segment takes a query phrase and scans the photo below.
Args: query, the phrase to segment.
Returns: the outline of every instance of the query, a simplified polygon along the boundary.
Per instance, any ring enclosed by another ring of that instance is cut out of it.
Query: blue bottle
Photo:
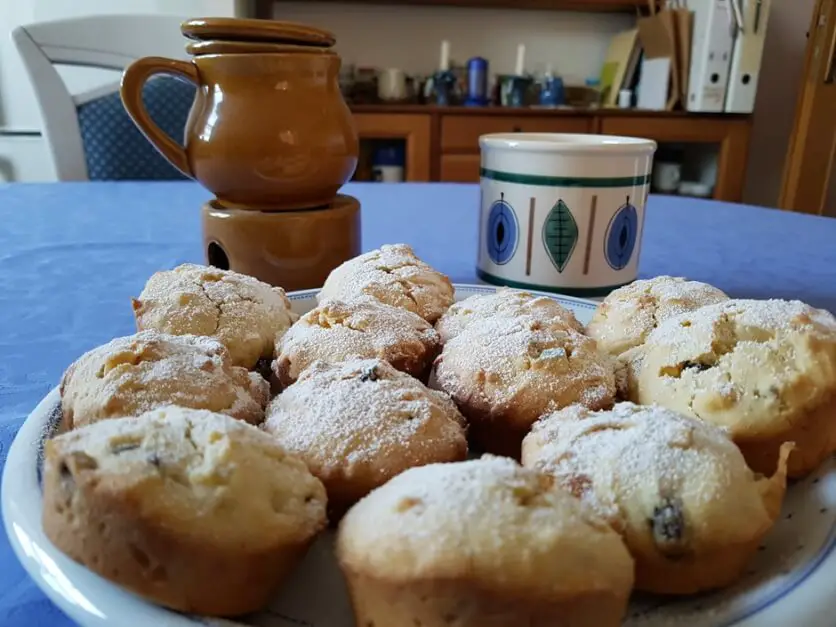
[[[467,65],[468,79],[468,93],[465,101],[465,105],[470,106],[486,106],[489,102],[488,87],[489,65],[486,59],[480,57],[470,58]]]
[[[554,75],[551,71],[547,71],[541,82],[540,101],[540,105],[555,107],[565,104],[565,91],[563,82],[561,77]]]

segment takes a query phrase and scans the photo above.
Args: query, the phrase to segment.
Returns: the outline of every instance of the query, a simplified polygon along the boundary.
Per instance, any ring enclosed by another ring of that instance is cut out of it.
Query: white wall
[[[571,83],[581,83],[589,76],[598,76],[612,35],[635,24],[635,18],[628,14],[583,13],[559,11],[538,11],[444,7],[283,2],[275,3],[274,18],[302,22],[332,30],[337,35],[337,49],[346,62],[364,66],[395,67],[416,73],[429,73],[438,66],[440,43],[444,38],[451,42],[451,56],[459,64],[474,56],[484,56],[490,61],[492,74],[512,72],[518,43],[527,45],[528,71],[542,71],[548,62]]]

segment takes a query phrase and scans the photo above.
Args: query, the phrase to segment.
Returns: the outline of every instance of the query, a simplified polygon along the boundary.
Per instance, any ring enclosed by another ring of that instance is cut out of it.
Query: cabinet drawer
[[[590,131],[590,119],[582,116],[550,116],[546,117],[524,116],[515,117],[511,116],[459,115],[451,115],[442,117],[441,132],[441,152],[468,152],[473,153],[479,151],[478,140],[481,135],[490,133],[535,132],[585,133]]]
[[[480,154],[449,154],[441,156],[440,181],[444,182],[477,183],[480,181],[480,168],[481,158]]]

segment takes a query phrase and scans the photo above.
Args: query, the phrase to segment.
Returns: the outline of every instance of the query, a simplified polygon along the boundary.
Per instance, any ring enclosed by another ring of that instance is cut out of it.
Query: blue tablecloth
[[[65,183],[28,185],[16,184],[0,186],[0,466],[17,428],[43,395],[57,382],[65,366],[87,349],[134,330],[129,297],[137,295],[152,272],[188,261],[202,262],[199,206],[209,195],[193,183]],[[746,206],[668,197],[650,198],[640,268],[643,277],[672,273],[712,283],[735,297],[797,298],[836,312],[836,220],[787,213]],[[474,282],[479,194],[477,186],[433,184],[358,184],[346,186],[345,192],[359,197],[363,205],[363,249],[372,249],[386,243],[405,242],[413,245],[419,255],[458,282]],[[0,538],[0,626],[59,627],[71,623],[35,588],[16,560],[5,537]]]

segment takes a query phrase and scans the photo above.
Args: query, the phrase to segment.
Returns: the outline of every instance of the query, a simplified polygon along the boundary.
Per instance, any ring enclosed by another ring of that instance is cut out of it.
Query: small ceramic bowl
[[[481,215],[477,273],[483,281],[500,285],[589,296],[603,295],[636,279],[646,203],[656,142],[646,139],[599,135],[514,133],[485,135],[480,138],[481,158]]]

